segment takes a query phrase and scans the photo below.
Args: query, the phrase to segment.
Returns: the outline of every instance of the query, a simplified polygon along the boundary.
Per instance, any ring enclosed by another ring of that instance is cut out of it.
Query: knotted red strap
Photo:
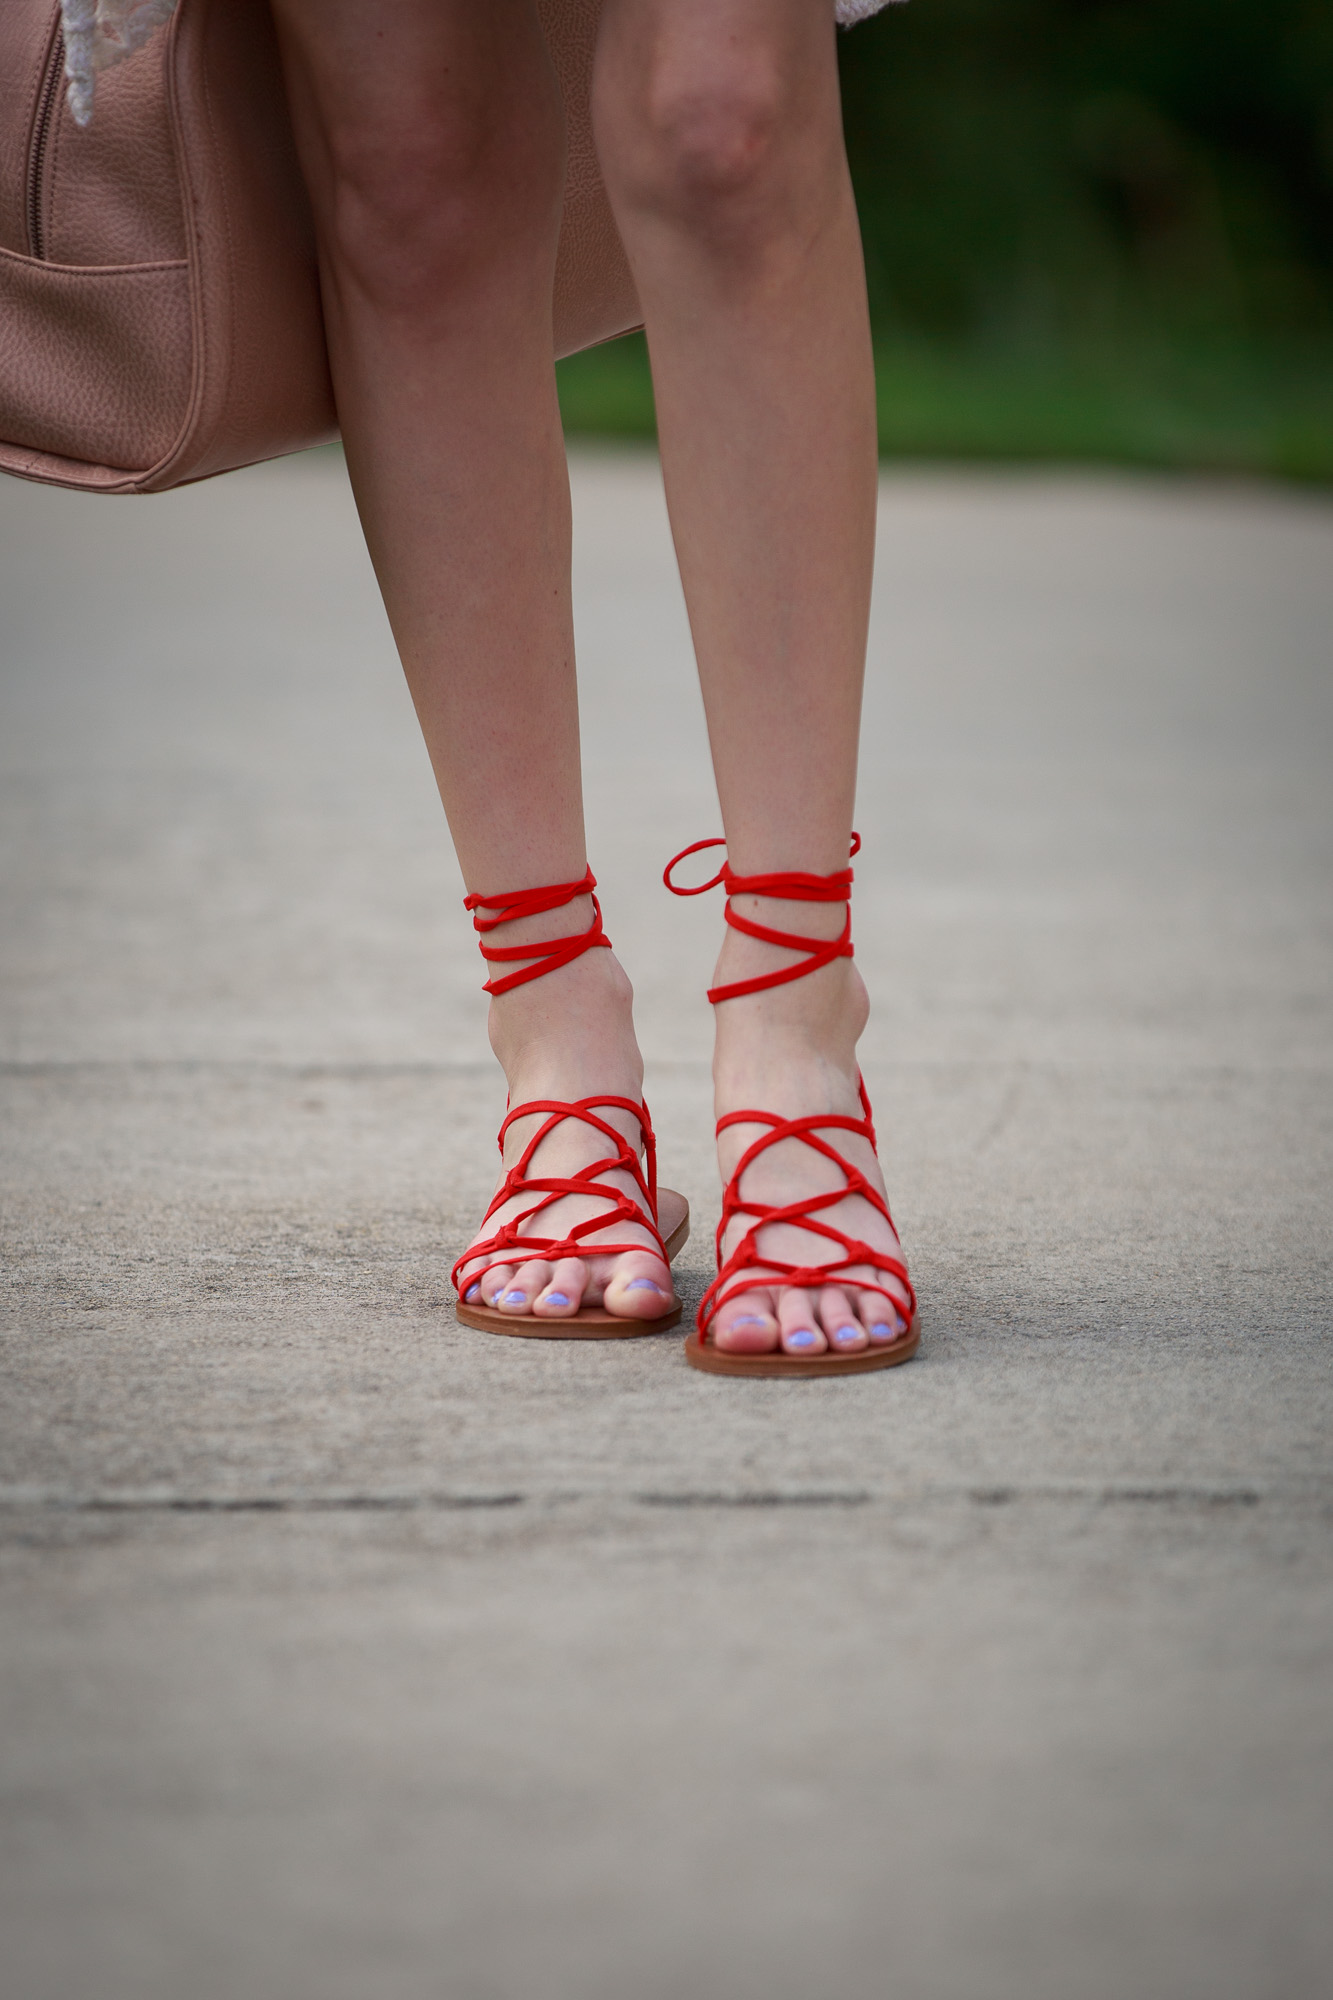
[[[850,1196],[862,1196],[893,1230],[893,1220],[883,1196],[822,1133],[843,1130],[876,1145],[870,1101],[860,1082],[862,1118],[828,1113],[788,1120],[766,1111],[738,1110],[719,1119],[717,1130],[746,1125],[766,1127],[743,1153],[725,1189],[716,1239],[718,1275],[701,1300],[697,1323],[701,1337],[707,1339],[717,1314],[732,1298],[758,1287],[795,1286],[814,1291],[833,1283],[881,1295],[909,1324],[916,1310],[915,1296],[903,1259],[844,1231],[823,1214]],[[780,1205],[747,1199],[741,1192],[744,1174],[769,1148],[797,1139],[841,1172],[844,1185]],[[817,1243],[833,1246],[833,1254],[798,1262],[765,1252],[760,1233],[771,1224],[793,1225]],[[724,1261],[722,1249],[725,1234],[739,1218],[748,1225]],[[902,1298],[886,1284],[859,1274],[864,1266],[895,1279],[902,1288]]]
[[[540,1113],[546,1115],[503,1180],[486,1213],[483,1224],[518,1195],[533,1199],[493,1233],[474,1242],[457,1261],[450,1277],[459,1293],[470,1292],[496,1265],[516,1265],[533,1258],[553,1262],[560,1259],[619,1255],[649,1247],[639,1240],[592,1241],[613,1224],[634,1224],[649,1232],[664,1263],[669,1262],[657,1225],[657,1186],[655,1138],[647,1106],[617,1095],[572,1102],[535,1100],[510,1108],[499,1130],[501,1157],[507,1131],[515,1121]],[[564,1121],[579,1120],[609,1142],[609,1153],[573,1174],[539,1176],[529,1173],[536,1153],[543,1141]],[[605,1206],[559,1236],[542,1232],[545,1212],[570,1195],[597,1196]],[[617,1128],[597,1113],[614,1108],[630,1113],[638,1122],[644,1145],[644,1162]],[[606,1177],[615,1170],[629,1178],[633,1194]]]
[[[852,1196],[866,1200],[892,1231],[892,1218],[883,1195],[823,1134],[842,1131],[876,1146],[870,1102],[860,1082],[861,1118],[830,1113],[788,1119],[763,1110],[738,1109],[718,1120],[717,1131],[748,1125],[763,1128],[743,1153],[725,1189],[716,1240],[718,1274],[700,1302],[697,1325],[702,1339],[707,1340],[718,1312],[736,1296],[758,1287],[794,1286],[814,1291],[833,1283],[882,1296],[910,1324],[916,1301],[903,1259],[844,1231],[824,1214]],[[748,980],[708,991],[713,1003],[794,981],[843,956],[852,957],[850,906],[842,933],[830,942],[770,929],[735,914],[729,898],[743,894],[815,903],[849,902],[854,873],[850,867],[825,875],[794,872],[740,877],[726,864],[712,879],[693,888],[676,886],[672,872],[685,857],[726,843],[715,838],[694,843],[675,857],[664,872],[664,883],[675,895],[701,895],[722,882],[728,893],[725,921],[733,928],[766,943],[806,954],[800,963]],[[779,1205],[748,1199],[742,1193],[743,1176],[771,1148],[797,1140],[842,1174],[842,1185]],[[760,1234],[774,1223],[797,1229],[809,1241],[812,1254],[801,1262],[766,1253]],[[723,1258],[724,1237],[739,1220],[746,1225],[728,1257]],[[865,1268],[897,1282],[901,1295],[878,1278],[859,1275]],[[849,859],[861,849],[859,835],[853,833]]]
[[[724,839],[716,838],[695,842],[672,859],[663,874],[664,885],[678,896],[696,896],[724,883],[728,897],[724,920],[731,927],[764,943],[808,954],[800,963],[726,986],[709,989],[708,998],[713,1003],[754,993],[802,978],[840,957],[852,957],[850,897],[854,871],[849,867],[824,876],[800,872],[775,873],[744,877],[735,874],[727,861],[712,879],[695,887],[680,887],[671,880],[674,868],[686,857],[712,847],[725,846]],[[848,903],[847,920],[841,933],[834,940],[819,940],[762,926],[735,913],[730,898],[743,894],[803,902]],[[849,859],[860,850],[860,836],[853,832]]]
[[[612,944],[603,928],[601,908],[595,894],[596,882],[590,866],[581,881],[543,886],[493,898],[473,894],[465,898],[464,907],[473,914],[474,929],[483,937],[501,926],[521,918],[542,914],[565,906],[585,894],[592,896],[592,926],[584,933],[548,941],[538,941],[510,947],[490,947],[483,942],[479,948],[488,964],[526,959],[538,961],[519,971],[485,983],[483,991],[498,996],[573,961],[587,950]],[[478,911],[499,912],[490,916],[478,915]]]

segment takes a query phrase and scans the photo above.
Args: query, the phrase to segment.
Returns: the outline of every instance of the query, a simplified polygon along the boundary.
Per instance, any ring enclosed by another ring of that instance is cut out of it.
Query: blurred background
[[[1100,462],[1256,473],[1333,484],[1333,0],[910,0],[840,37],[846,129],[865,242],[877,356],[881,448],[886,455]],[[561,363],[561,399],[571,432],[651,436],[655,425],[643,337],[634,336]]]

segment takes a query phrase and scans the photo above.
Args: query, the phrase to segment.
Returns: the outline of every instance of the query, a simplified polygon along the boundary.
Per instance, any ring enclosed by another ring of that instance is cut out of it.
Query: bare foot
[[[611,951],[598,948],[543,978],[492,999],[489,1036],[509,1082],[510,1102],[515,1108],[536,1100],[571,1102],[604,1094],[642,1102],[642,1064],[632,1025],[632,988]],[[628,1319],[655,1319],[677,1305],[671,1274],[648,1225],[615,1219],[585,1238],[586,1256],[497,1264],[482,1256],[465,1262],[459,1272],[459,1295],[470,1302],[483,1302],[503,1313],[560,1320],[594,1304]],[[581,1118],[559,1122],[538,1147],[526,1172],[536,1178],[567,1178],[616,1153],[616,1142]],[[606,1212],[607,1202],[595,1195],[567,1195],[550,1202],[527,1226],[528,1233],[560,1240],[578,1223]],[[539,1113],[514,1120],[505,1136],[503,1159],[506,1173],[550,1116]],[[597,1106],[592,1114],[624,1137],[635,1156],[642,1155],[642,1134],[636,1117],[627,1110]],[[505,1222],[524,1214],[541,1196],[519,1192],[485,1221],[474,1242],[490,1240]],[[622,1167],[597,1174],[598,1180],[625,1193],[640,1211],[645,1205],[633,1175]],[[598,1256],[597,1243],[641,1243],[643,1248]],[[560,918],[572,932],[580,920],[578,904]]]
[[[718,1116],[743,1108],[762,1109],[788,1119],[830,1113],[862,1119],[855,1048],[868,1016],[867,992],[853,962],[841,957],[807,977],[763,992],[720,1002],[716,1010],[715,1097]],[[719,1351],[760,1354],[777,1350],[802,1358],[889,1345],[906,1332],[910,1307],[906,1288],[894,1273],[874,1263],[854,1266],[832,1283],[810,1290],[781,1283],[778,1271],[759,1264],[753,1286],[732,1296],[716,1315],[710,1334]],[[744,1174],[740,1191],[746,1200],[780,1205],[845,1186],[845,1177],[835,1163],[794,1137],[767,1148]],[[852,1194],[820,1211],[820,1220],[893,1259],[902,1260],[897,1234],[869,1200]],[[802,905],[737,897],[737,910],[775,929],[836,936],[845,916],[844,907]],[[797,1223],[763,1225],[757,1247],[783,1263],[816,1267],[837,1260],[840,1246]],[[728,930],[719,962],[717,984],[741,980],[795,961],[796,955]],[[873,1147],[863,1137],[835,1128],[821,1135],[883,1195],[884,1182]],[[719,1133],[719,1163],[724,1185],[747,1149],[771,1128],[744,1123]],[[730,1226],[722,1245],[724,1258],[753,1223],[741,1217]]]

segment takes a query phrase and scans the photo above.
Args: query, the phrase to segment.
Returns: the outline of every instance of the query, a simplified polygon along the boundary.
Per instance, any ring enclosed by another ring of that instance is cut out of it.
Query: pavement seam
[[[376,1511],[443,1511],[616,1502],[651,1508],[697,1508],[886,1507],[963,1502],[984,1508],[1038,1501],[1106,1505],[1186,1505],[1254,1507],[1264,1502],[1333,1499],[1333,1482],[1320,1479],[1297,1484],[1085,1483],[1014,1486],[932,1485],[892,1489],[757,1488],[620,1491],[602,1489],[361,1491],[291,1491],[284,1493],[179,1493],[157,1490],[108,1490],[79,1493],[40,1488],[0,1488],[0,1512],[265,1514]]]

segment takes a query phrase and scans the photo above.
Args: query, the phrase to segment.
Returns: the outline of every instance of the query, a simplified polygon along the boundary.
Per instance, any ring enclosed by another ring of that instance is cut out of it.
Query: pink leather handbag
[[[327,364],[311,220],[294,152],[267,0],[181,0],[169,24],[135,54],[99,77],[93,121],[81,130],[65,107],[60,10],[54,0],[0,0],[0,470],[42,481],[103,492],[155,492],[334,438],[337,422]],[[632,281],[602,185],[590,128],[588,97],[600,0],[543,0],[542,15],[566,100],[569,165],[555,298],[555,352],[565,354],[626,331],[641,321]]]

